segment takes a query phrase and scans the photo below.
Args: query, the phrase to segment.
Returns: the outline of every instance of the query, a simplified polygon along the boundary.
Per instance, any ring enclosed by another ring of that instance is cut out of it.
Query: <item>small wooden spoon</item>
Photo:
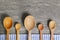
[[[31,30],[33,29],[35,24],[35,20],[33,16],[30,15],[26,17],[24,21],[25,28],[28,30],[28,40],[31,40]]]
[[[18,36],[21,26],[22,25],[18,23],[15,25],[16,31],[16,40],[20,39],[18,37]]]
[[[43,28],[43,24],[39,24],[38,27],[38,29],[40,33],[40,40],[44,40],[42,38],[42,33],[44,26]]]
[[[54,36],[53,36],[55,28],[55,24],[56,26],[55,21],[50,21],[49,26],[51,33],[51,40],[54,40]]]
[[[3,21],[3,24],[7,32],[6,39],[7,40],[9,40],[9,35],[10,29],[12,26],[12,18],[10,17],[5,17]]]

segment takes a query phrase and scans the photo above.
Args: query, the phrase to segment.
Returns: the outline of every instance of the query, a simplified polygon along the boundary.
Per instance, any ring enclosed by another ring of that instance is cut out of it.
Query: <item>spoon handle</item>
[[[28,34],[28,40],[31,40],[31,31],[29,31]]]
[[[42,40],[42,31],[40,31],[40,40]]]
[[[51,32],[51,40],[54,40],[53,32]]]
[[[16,40],[19,40],[18,36],[19,32],[20,31],[16,31]]]
[[[9,30],[7,30],[6,39],[7,40],[9,40]]]

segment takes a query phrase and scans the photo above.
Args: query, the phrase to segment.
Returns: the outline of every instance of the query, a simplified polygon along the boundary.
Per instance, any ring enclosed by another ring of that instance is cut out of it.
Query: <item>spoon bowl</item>
[[[35,24],[35,20],[33,16],[30,15],[26,17],[24,21],[25,28],[29,31],[33,29]]]
[[[21,26],[18,22],[15,26],[16,30],[20,30]]]
[[[53,29],[55,29],[55,24],[56,26],[55,21],[50,21],[49,26],[50,30]]]
[[[4,26],[6,29],[10,29],[12,26],[12,18],[10,17],[5,17],[3,21]]]
[[[43,24],[39,24],[38,26],[38,30],[43,30],[44,29]]]

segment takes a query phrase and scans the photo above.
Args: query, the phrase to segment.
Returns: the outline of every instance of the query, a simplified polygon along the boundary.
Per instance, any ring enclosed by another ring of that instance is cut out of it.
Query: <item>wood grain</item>
[[[60,0],[37,0],[39,1],[35,0],[0,0],[0,17],[1,17],[1,15],[6,13],[7,14],[8,14],[12,17],[14,21],[17,21],[21,23],[22,24],[22,16],[23,12],[25,11],[30,12],[28,13],[34,16],[36,20],[36,24],[38,22],[42,22],[44,24],[44,28],[43,33],[49,33],[49,30],[47,24],[47,20],[50,18],[56,21],[57,22],[56,25],[57,23],[56,27],[57,25],[55,32],[53,33],[58,34],[60,33],[59,29],[60,31],[60,21],[59,23],[60,19],[60,1],[59,3]],[[5,33],[5,31],[2,24],[1,25],[1,20],[2,18],[0,18],[0,29],[0,33]],[[32,32],[33,33],[38,33],[39,32],[36,25],[35,26],[35,27]],[[26,30],[23,25],[22,25],[21,32],[22,33],[26,33]],[[15,30],[14,25],[11,29],[11,32],[9,33],[15,33]]]

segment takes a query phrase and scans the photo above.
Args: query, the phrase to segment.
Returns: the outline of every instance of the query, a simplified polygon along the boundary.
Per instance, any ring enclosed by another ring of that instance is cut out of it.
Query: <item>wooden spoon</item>
[[[39,24],[38,27],[38,29],[40,33],[40,40],[42,40],[42,33],[44,26],[43,28],[43,24]]]
[[[54,36],[53,36],[55,28],[55,24],[56,26],[55,21],[50,21],[49,26],[51,33],[51,40],[54,40]]]
[[[33,29],[35,24],[35,20],[33,16],[30,15],[26,17],[24,21],[25,28],[28,30],[28,40],[31,40],[31,30]]]
[[[10,17],[5,17],[3,21],[3,24],[7,32],[6,39],[7,40],[9,40],[9,35],[10,29],[12,26],[12,18]]]
[[[22,25],[18,23],[15,25],[16,31],[16,40],[20,39],[18,37],[21,26]]]

